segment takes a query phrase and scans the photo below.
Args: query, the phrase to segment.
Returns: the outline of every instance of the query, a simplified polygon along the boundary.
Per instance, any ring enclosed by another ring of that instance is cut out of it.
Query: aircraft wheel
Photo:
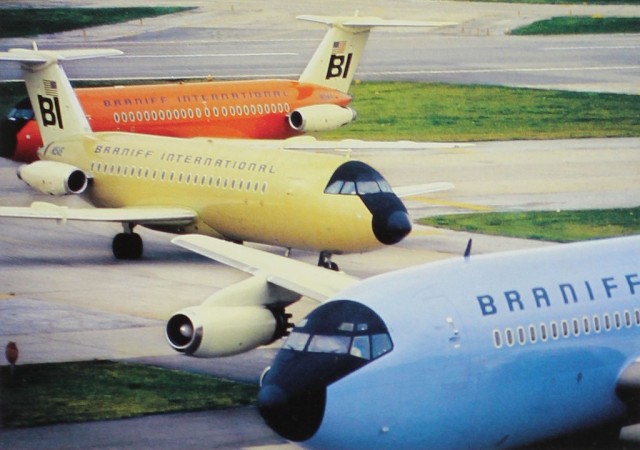
[[[327,268],[334,271],[339,271],[339,266],[334,262],[329,262],[328,266],[325,267]]]
[[[331,253],[324,251],[320,253],[319,261],[318,262],[318,266],[335,271],[339,271],[339,268],[337,264],[331,260]]]
[[[114,238],[112,244],[112,250],[116,259],[123,260],[133,260],[141,258],[143,251],[143,244],[141,236],[136,233],[119,233]]]

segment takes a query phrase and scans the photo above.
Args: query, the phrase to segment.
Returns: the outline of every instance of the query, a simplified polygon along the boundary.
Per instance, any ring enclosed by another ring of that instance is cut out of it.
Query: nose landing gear
[[[338,271],[339,271],[339,268],[337,264],[331,260],[332,256],[331,252],[326,251],[322,251],[320,254],[318,262],[318,266],[326,268],[331,270]]]

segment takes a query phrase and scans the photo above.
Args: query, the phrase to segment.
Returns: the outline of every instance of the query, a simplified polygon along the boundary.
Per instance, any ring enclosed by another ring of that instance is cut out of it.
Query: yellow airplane
[[[45,145],[39,151],[40,160],[19,168],[18,176],[33,188],[51,195],[84,194],[98,208],[65,208],[45,203],[36,203],[29,207],[0,207],[0,217],[24,217],[44,219],[120,222],[125,230],[113,239],[113,255],[119,259],[136,259],[142,256],[142,239],[132,230],[138,225],[175,233],[197,233],[235,241],[250,241],[284,247],[317,251],[321,253],[320,264],[336,268],[330,257],[335,253],[367,251],[399,242],[411,231],[411,223],[405,206],[380,173],[365,163],[339,155],[288,150],[289,141],[262,141],[196,138],[188,139],[115,132],[93,132],[60,63],[69,60],[122,54],[114,49],[41,51],[34,46],[34,50],[14,49],[0,54],[0,60],[21,62],[28,92]],[[451,188],[448,184],[436,183],[407,189],[406,193],[429,192]]]

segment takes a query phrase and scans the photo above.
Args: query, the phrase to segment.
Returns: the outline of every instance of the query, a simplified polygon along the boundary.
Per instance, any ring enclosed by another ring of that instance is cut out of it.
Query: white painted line
[[[628,66],[608,66],[586,67],[564,67],[542,68],[507,68],[485,69],[471,69],[439,70],[396,71],[372,72],[360,72],[361,75],[417,75],[440,74],[494,73],[503,73],[514,72],[518,73],[533,72],[564,72],[587,71],[608,71],[631,70],[636,70],[640,69],[640,65],[630,65]]]
[[[120,59],[127,58],[131,59],[154,58],[160,59],[167,58],[171,59],[180,58],[198,58],[221,57],[259,57],[282,56],[298,56],[298,53],[286,52],[282,52],[278,53],[235,53],[231,54],[227,53],[195,54],[181,54],[177,55],[175,54],[167,55],[169,54],[147,55],[136,55],[126,54],[113,57],[115,59]]]
[[[576,46],[554,47],[544,47],[540,50],[547,51],[566,51],[589,50],[619,50],[636,49],[640,48],[639,45],[613,45],[609,46]]]

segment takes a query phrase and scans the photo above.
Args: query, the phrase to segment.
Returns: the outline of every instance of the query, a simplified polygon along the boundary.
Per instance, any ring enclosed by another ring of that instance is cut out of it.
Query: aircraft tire
[[[136,233],[119,233],[114,238],[112,244],[112,249],[114,257],[119,260],[135,260],[141,258],[143,251],[143,244],[141,236]]]
[[[328,261],[324,262],[319,264],[319,265],[324,268],[335,271],[340,271],[338,264],[332,261]]]

